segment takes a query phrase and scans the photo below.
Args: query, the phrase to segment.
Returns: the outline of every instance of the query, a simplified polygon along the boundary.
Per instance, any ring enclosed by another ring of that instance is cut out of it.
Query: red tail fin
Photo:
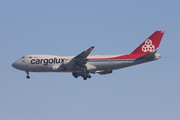
[[[151,52],[153,52],[157,51],[158,48],[164,33],[164,31],[156,31],[148,38],[139,46],[130,54],[143,54]]]

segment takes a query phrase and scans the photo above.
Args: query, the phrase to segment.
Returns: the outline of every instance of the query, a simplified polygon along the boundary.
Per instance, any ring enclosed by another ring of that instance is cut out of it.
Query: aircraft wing
[[[77,65],[85,66],[85,64],[86,64],[88,60],[87,57],[91,52],[94,48],[94,46],[93,46],[88,49],[84,51],[78,55],[76,56],[72,59],[70,60],[72,61],[68,62],[72,64],[73,62],[73,65],[79,66]]]
[[[94,48],[94,46],[91,47],[85,51],[84,51],[72,59],[74,59],[87,58],[87,57]]]

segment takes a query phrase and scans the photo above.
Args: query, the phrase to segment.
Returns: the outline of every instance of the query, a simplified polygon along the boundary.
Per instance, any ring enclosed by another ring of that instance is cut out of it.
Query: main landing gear
[[[82,75],[83,79],[86,80],[88,79],[86,78],[91,78],[91,75],[88,73],[84,73],[86,74]]]
[[[87,78],[91,78],[91,74],[90,76],[89,72],[80,73],[74,72],[71,74],[75,77],[73,78],[78,78],[78,76],[84,77],[82,78],[85,80],[87,80]]]
[[[26,78],[29,79],[30,79],[29,72],[26,72],[27,74]]]
[[[71,74],[75,77],[73,78],[78,78],[78,76],[76,72],[74,72]]]

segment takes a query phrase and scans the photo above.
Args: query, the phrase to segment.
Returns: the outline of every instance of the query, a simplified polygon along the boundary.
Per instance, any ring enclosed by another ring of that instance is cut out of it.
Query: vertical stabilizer
[[[164,31],[162,30],[158,30],[160,31],[156,31],[148,38],[139,46],[130,54],[143,54],[151,52],[156,52],[158,48],[164,33]]]

